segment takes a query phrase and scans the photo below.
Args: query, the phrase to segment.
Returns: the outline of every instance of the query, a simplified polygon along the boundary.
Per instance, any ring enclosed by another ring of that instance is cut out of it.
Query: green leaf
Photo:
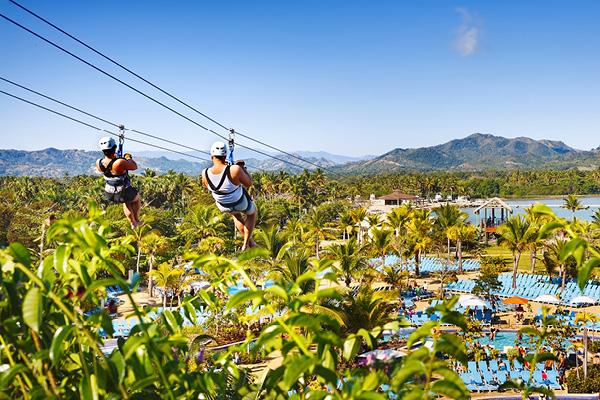
[[[57,329],[53,337],[49,353],[49,356],[53,366],[56,366],[62,354],[63,348],[63,343],[67,338],[74,328],[71,324],[66,326],[62,326]]]
[[[397,369],[391,379],[393,384],[395,388],[399,388],[408,381],[413,379],[417,376],[421,375],[425,373],[425,367],[424,363],[419,360],[413,359],[407,359],[404,363],[401,368]]]
[[[537,237],[542,239],[546,237],[556,230],[559,229],[564,228],[565,224],[564,221],[558,220],[554,220],[543,225],[540,229]]]
[[[286,366],[283,378],[283,383],[286,389],[287,390],[293,386],[298,380],[300,376],[306,372],[314,363],[314,359],[310,357],[306,356],[298,356],[284,361]]]
[[[29,250],[19,243],[11,243],[9,246],[11,252],[15,260],[20,263],[26,266],[31,266],[31,262]]]
[[[254,299],[262,297],[263,291],[245,290],[237,293],[232,296],[229,300],[227,304],[227,308],[230,309],[236,308],[239,305],[247,302]]]
[[[600,265],[600,257],[593,257],[586,261],[581,267],[578,272],[577,280],[579,288],[583,291],[583,290],[587,284],[592,271]]]
[[[26,325],[32,330],[38,334],[42,321],[42,294],[40,290],[36,287],[32,287],[27,293],[24,299],[22,308],[23,315],[23,319]]]
[[[70,254],[70,249],[64,244],[57,247],[53,255],[53,259],[54,267],[58,273],[62,275],[68,272],[68,262]]]
[[[578,265],[581,265],[585,252],[587,248],[587,243],[584,239],[578,238],[570,239],[561,250],[559,255],[561,261],[565,261],[571,256],[576,260]]]
[[[420,327],[415,330],[409,337],[407,343],[407,347],[410,348],[412,347],[414,343],[422,339],[432,336],[432,329],[438,324],[434,321],[428,321]]]
[[[465,345],[457,335],[452,333],[442,333],[440,337],[436,344],[436,352],[441,352],[452,356],[462,363],[466,365],[468,360]]]
[[[359,338],[353,335],[352,335],[348,337],[344,343],[343,350],[343,355],[346,360],[351,360],[357,353],[359,349],[360,343]]]
[[[447,396],[453,399],[468,399],[469,397],[468,392],[465,391],[455,383],[447,380],[439,380],[435,381],[431,387],[431,390],[436,393]]]
[[[282,287],[277,285],[274,285],[270,287],[265,289],[264,291],[268,293],[272,293],[272,294],[285,300],[288,300],[288,296],[286,291]]]

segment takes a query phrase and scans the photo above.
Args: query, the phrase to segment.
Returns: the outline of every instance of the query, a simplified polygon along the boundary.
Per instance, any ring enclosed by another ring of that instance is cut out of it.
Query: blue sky
[[[600,24],[600,2],[594,1],[317,1],[118,1],[114,0],[56,1],[23,0],[23,4],[221,122],[285,150],[322,150],[345,155],[380,154],[395,148],[430,146],[480,131],[509,137],[524,136],[561,140],[576,148],[589,149],[600,145]],[[216,138],[3,20],[0,24],[0,75],[26,85],[113,121],[204,149]],[[93,131],[0,95],[1,148],[38,149],[49,147],[94,149],[99,135]],[[203,124],[215,126],[191,113],[4,0],[0,4],[0,11],[171,105]],[[20,95],[24,92],[0,82],[0,89]],[[130,150],[147,149],[131,143]]]

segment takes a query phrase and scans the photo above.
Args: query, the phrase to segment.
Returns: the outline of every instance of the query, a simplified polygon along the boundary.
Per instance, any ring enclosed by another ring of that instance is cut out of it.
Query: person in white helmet
[[[252,178],[246,169],[243,161],[239,161],[234,165],[229,165],[226,160],[227,152],[227,147],[225,143],[221,142],[215,142],[212,146],[210,152],[213,166],[204,170],[202,174],[202,183],[211,193],[220,211],[232,214],[236,228],[243,237],[243,243],[242,250],[256,246],[252,238],[252,232],[256,222],[257,214],[257,210],[255,205],[247,190],[252,186]]]
[[[103,137],[100,141],[100,147],[105,157],[96,161],[96,168],[98,172],[103,174],[105,182],[104,199],[109,202],[116,203],[123,203],[123,208],[125,215],[128,219],[133,230],[140,225],[140,220],[139,216],[141,207],[141,200],[137,190],[131,184],[128,171],[138,169],[137,163],[132,158],[131,154],[127,153],[121,158],[117,157],[116,151],[117,145],[114,139],[110,137]]]

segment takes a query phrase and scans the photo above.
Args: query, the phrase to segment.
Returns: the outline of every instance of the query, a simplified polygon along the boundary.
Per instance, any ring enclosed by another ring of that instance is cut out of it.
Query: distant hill
[[[564,168],[597,168],[600,164],[600,158],[597,151],[585,151],[574,149],[559,141],[543,140],[535,140],[527,137],[507,138],[486,134],[476,133],[461,139],[457,139],[435,146],[411,149],[398,148],[373,159],[360,162],[350,163],[338,168],[339,172],[350,173],[364,173],[395,172],[411,170],[416,171],[450,170],[463,171],[471,171],[497,169]]]
[[[67,175],[88,175],[95,174],[94,165],[96,160],[101,157],[101,153],[81,150],[61,150],[52,148],[36,151],[8,150],[0,150],[0,176],[34,176],[61,177]],[[140,173],[147,168],[153,169],[160,174],[171,170],[189,175],[198,175],[210,162],[193,161],[180,158],[176,159],[171,156],[167,158],[162,152],[140,152],[133,154],[140,168],[136,173]],[[262,159],[250,158],[244,158],[248,166],[261,170],[268,171],[285,170],[291,172],[297,172],[303,169],[288,164],[282,161],[266,157]],[[324,167],[332,167],[338,163],[323,157],[315,157],[305,156],[302,158]],[[316,167],[283,154],[276,154],[278,158],[300,165],[309,169],[315,169]],[[203,154],[198,154],[199,157],[209,157]],[[240,154],[236,150],[236,156],[242,158]]]
[[[0,150],[0,175],[61,177],[67,175],[90,175],[95,174],[94,165],[96,160],[101,157],[101,153],[81,150],[61,150],[52,148],[36,151],[6,150]],[[155,158],[135,157],[141,169],[136,172],[141,173],[146,167],[161,173],[171,170],[191,175],[197,175],[205,167],[206,163],[191,162],[186,160],[171,160],[164,157]]]

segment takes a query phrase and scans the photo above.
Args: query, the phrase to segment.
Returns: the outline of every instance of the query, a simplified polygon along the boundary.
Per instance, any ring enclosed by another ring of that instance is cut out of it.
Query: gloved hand
[[[129,153],[125,153],[123,156],[123,158],[127,159],[125,160],[130,160],[132,159],[132,155]]]

